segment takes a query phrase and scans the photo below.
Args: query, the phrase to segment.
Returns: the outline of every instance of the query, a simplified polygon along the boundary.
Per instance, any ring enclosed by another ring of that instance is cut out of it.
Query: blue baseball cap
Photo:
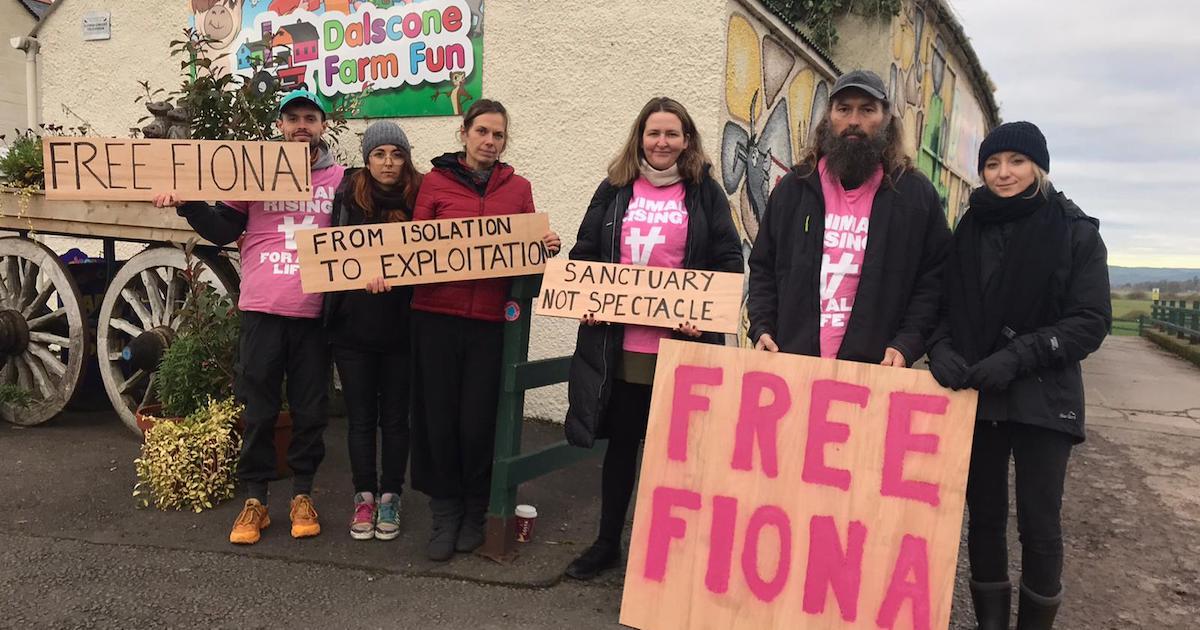
[[[286,93],[281,99],[279,105],[279,111],[281,114],[287,106],[300,102],[310,104],[321,112],[324,118],[327,114],[324,108],[320,103],[316,94],[311,91],[303,89],[298,89]]]

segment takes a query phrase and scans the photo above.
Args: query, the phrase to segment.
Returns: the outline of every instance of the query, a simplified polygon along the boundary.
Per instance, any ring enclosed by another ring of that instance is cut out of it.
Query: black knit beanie
[[[1020,121],[1002,124],[991,131],[980,145],[978,156],[978,171],[982,174],[987,159],[994,154],[1006,151],[1018,152],[1028,157],[1044,171],[1049,172],[1050,159],[1045,137],[1037,126],[1030,122]]]

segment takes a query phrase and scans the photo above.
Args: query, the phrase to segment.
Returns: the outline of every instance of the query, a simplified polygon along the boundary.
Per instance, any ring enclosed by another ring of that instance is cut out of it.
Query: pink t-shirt
[[[642,176],[633,183],[633,193],[622,223],[620,263],[625,264],[674,268],[682,267],[686,247],[688,215],[685,205],[685,188],[682,182],[660,188],[655,187]],[[670,329],[626,324],[623,345],[625,351],[653,354],[657,353],[660,340],[670,336]]]
[[[848,191],[844,189],[839,179],[828,173],[826,166],[826,158],[822,158],[818,164],[825,206],[825,219],[822,264],[820,275],[820,341],[821,357],[836,359],[853,309],[865,254],[872,204],[882,181],[882,166],[865,182],[856,189]]]
[[[312,172],[313,196],[311,201],[258,201],[225,202],[228,206],[248,214],[245,234],[240,244],[241,262],[241,277],[239,309],[291,317],[316,318],[321,314],[323,294],[306,294],[302,292],[296,244],[294,235],[297,230],[330,227],[334,194],[342,180],[344,166],[335,165]]]

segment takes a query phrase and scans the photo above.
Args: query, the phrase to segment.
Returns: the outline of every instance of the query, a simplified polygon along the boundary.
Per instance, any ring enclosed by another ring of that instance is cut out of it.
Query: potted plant
[[[151,426],[165,419],[179,420],[200,412],[208,405],[210,399],[223,400],[232,398],[239,336],[239,315],[231,297],[220,293],[211,285],[200,280],[201,262],[192,255],[193,242],[185,246],[187,265],[182,273],[187,289],[183,305],[178,312],[179,324],[160,360],[154,381],[157,402],[143,407],[135,415],[144,435]],[[277,471],[281,477],[289,474],[286,461],[292,426],[290,414],[285,410],[280,412],[275,429]],[[238,433],[245,431],[240,413],[233,424]]]
[[[189,509],[199,512],[233,496],[235,487],[235,467],[241,443],[240,437],[232,428],[242,409],[231,397],[221,400],[208,399],[202,407],[185,418],[155,423],[147,430],[140,457],[134,461],[138,480],[132,494],[143,508],[153,503],[158,509]]]

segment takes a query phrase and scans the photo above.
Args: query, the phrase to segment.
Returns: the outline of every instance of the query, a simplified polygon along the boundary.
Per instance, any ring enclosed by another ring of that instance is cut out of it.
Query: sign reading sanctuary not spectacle
[[[542,241],[549,230],[548,214],[536,213],[444,220],[397,222],[296,232],[302,288],[307,293],[363,289],[370,280],[382,277],[389,286],[399,286],[525,275],[541,273],[549,256]]]
[[[734,333],[738,330],[743,279],[742,274],[581,261],[552,260],[548,263],[539,295],[535,301],[535,312],[540,315],[577,319],[591,313],[598,321],[674,328],[679,323],[689,323],[706,332]]]

